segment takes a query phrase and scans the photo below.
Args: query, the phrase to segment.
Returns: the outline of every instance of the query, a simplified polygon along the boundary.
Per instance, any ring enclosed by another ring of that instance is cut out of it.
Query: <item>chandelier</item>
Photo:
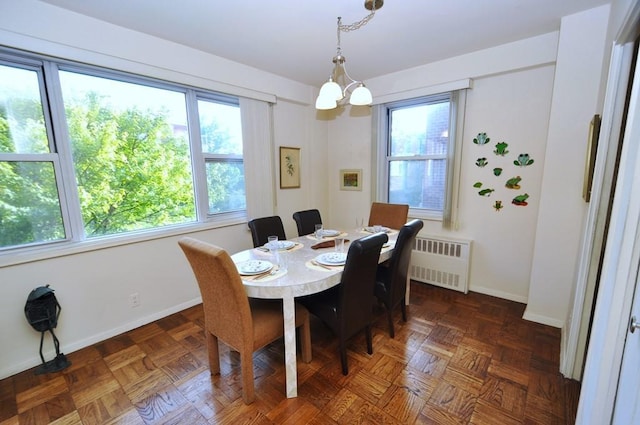
[[[371,13],[359,21],[349,25],[343,25],[341,21],[341,17],[337,17],[337,52],[333,59],[334,67],[327,81],[322,86],[316,101],[315,107],[319,110],[326,110],[333,109],[340,105],[344,104],[349,95],[349,104],[358,106],[363,105],[370,105],[372,102],[372,95],[369,89],[365,86],[363,81],[355,80],[349,76],[346,67],[346,59],[341,50],[340,38],[341,32],[347,32],[354,31],[367,24],[373,17],[377,9],[381,8],[383,4],[383,0],[365,0],[365,8],[371,11]]]

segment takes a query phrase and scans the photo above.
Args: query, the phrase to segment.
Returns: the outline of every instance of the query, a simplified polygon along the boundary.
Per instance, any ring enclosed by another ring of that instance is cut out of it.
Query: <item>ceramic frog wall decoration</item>
[[[487,135],[486,132],[481,132],[473,139],[473,143],[475,144],[482,145],[489,143],[490,139]]]
[[[494,209],[498,212],[503,208],[502,201],[498,200],[496,200],[493,206]]]
[[[509,188],[510,189],[520,189],[519,181],[520,182],[521,181],[521,177],[520,176],[516,176],[507,180],[505,187]]]
[[[487,159],[486,157],[482,157],[477,159],[476,164],[479,167],[485,167],[488,163]]]
[[[477,193],[481,196],[490,196],[493,191],[494,193],[494,189],[488,188],[486,189],[481,190]]]
[[[517,160],[514,160],[514,165],[524,167],[524,166],[528,166],[534,163],[534,160],[530,158],[528,153],[523,153],[525,154],[519,154]]]
[[[496,148],[493,152],[497,155],[502,156],[504,156],[510,152],[507,150],[508,144],[505,142],[501,142],[496,144]]]
[[[526,206],[529,204],[525,201],[528,199],[529,195],[525,193],[526,194],[519,195],[513,198],[512,203],[513,204],[519,206]]]

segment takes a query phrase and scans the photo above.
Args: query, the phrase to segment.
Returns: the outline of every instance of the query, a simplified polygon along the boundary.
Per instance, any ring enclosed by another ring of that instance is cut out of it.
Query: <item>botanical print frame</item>
[[[590,200],[594,170],[600,129],[600,115],[596,114],[593,118],[590,123],[588,141],[586,156],[585,168],[583,186],[583,197],[586,202],[589,202]]]
[[[295,188],[300,188],[300,148],[280,146],[280,189]]]
[[[341,169],[339,177],[340,177],[340,190],[362,191],[362,169]]]

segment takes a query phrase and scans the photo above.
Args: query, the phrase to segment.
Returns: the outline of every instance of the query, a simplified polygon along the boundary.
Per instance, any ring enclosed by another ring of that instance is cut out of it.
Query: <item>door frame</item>
[[[586,361],[576,421],[581,424],[608,424],[612,419],[622,358],[640,254],[640,244],[636,237],[640,232],[640,196],[633,196],[640,184],[640,117],[640,66],[636,66],[630,99],[621,157],[602,269]],[[640,20],[640,8],[636,3],[624,24],[612,52],[612,67],[622,64],[629,56]],[[619,85],[619,74],[607,89],[607,100],[612,106],[612,95],[620,96]]]

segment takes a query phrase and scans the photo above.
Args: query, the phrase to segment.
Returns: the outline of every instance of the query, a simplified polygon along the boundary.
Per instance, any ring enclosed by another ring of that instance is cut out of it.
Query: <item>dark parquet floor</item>
[[[560,330],[522,320],[525,305],[475,293],[464,294],[412,281],[409,321],[402,322],[400,312],[396,312],[396,338],[388,337],[385,316],[378,310],[374,330],[374,355],[367,355],[364,336],[354,337],[349,346],[349,376],[342,376],[336,338],[319,322],[312,319],[313,361],[309,364],[298,362],[299,397],[290,399],[285,398],[284,346],[282,340],[254,353],[256,401],[250,405],[242,403],[239,355],[221,346],[222,374],[210,376],[202,327],[203,311],[199,305],[68,355],[73,365],[61,372],[39,375],[29,370],[0,381],[0,425],[57,424],[466,424],[486,425],[535,424],[573,424],[580,390],[578,382],[563,378],[559,371]]]

